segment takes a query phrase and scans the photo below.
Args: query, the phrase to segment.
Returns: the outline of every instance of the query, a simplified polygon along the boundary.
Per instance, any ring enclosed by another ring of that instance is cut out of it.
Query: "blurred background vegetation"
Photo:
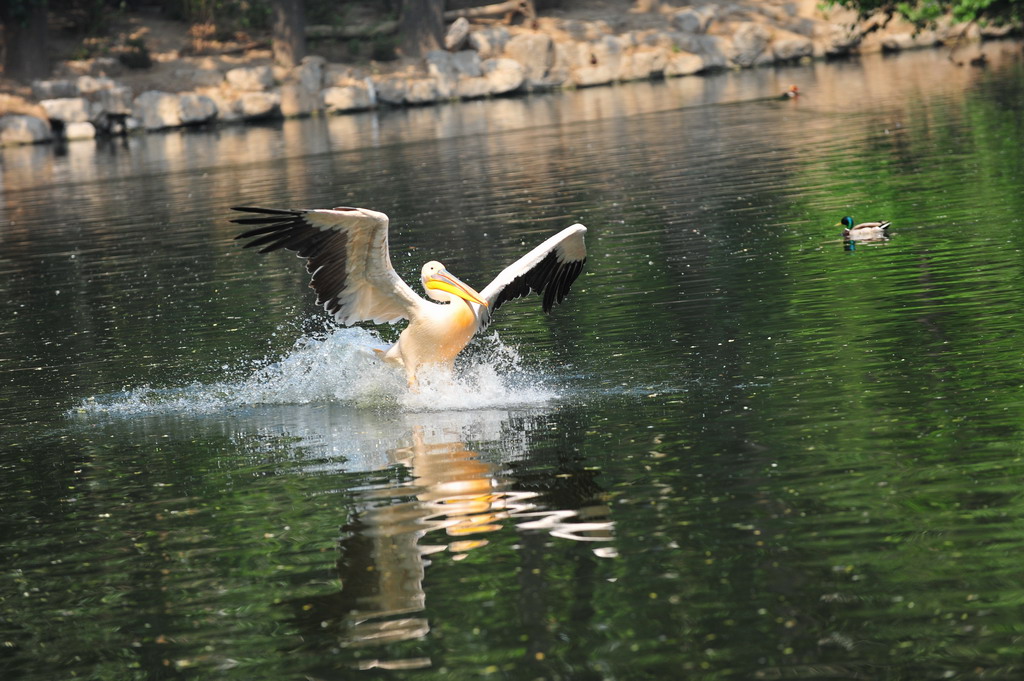
[[[112,46],[122,53],[126,46],[137,55],[129,66],[148,67],[146,39],[125,34],[124,26],[131,17],[153,18],[186,24],[197,52],[216,43],[233,42],[235,50],[262,46],[274,42],[275,59],[282,63],[297,62],[304,54],[308,26],[327,27],[318,33],[346,58],[379,60],[394,59],[399,53],[413,57],[436,47],[442,36],[444,12],[496,4],[495,0],[3,0],[0,4],[4,77],[24,81],[47,76],[51,61],[111,55]],[[532,10],[543,11],[570,4],[570,0],[523,0]],[[278,49],[286,39],[291,42],[288,54],[282,55]],[[126,45],[129,37],[137,44]]]
[[[1024,0],[909,0],[901,2],[890,0],[829,0],[825,5],[832,6],[840,6],[855,10],[864,17],[877,11],[892,15],[898,13],[921,27],[948,15],[958,22],[1001,23],[1012,23],[1019,24],[1024,16]]]
[[[48,76],[51,61],[70,58],[86,58],[110,54],[112,41],[118,40],[118,51],[131,53],[130,66],[143,68],[149,65],[148,46],[139,36],[117,36],[127,17],[139,14],[187,24],[195,46],[234,41],[233,49],[239,50],[273,42],[275,61],[284,65],[295,65],[306,53],[307,26],[328,27],[316,49],[323,54],[323,43],[330,43],[331,58],[382,61],[402,55],[415,58],[441,45],[445,22],[452,20],[451,11],[496,4],[499,0],[3,0],[0,4],[4,77],[24,81]],[[1024,0],[824,0],[825,6],[850,8],[864,16],[878,12],[891,16],[901,15],[922,26],[948,15],[961,22],[1020,24],[1024,16]],[[680,7],[690,4],[687,0],[623,0],[619,6],[608,2],[607,11],[655,11],[665,5]],[[518,20],[558,8],[587,7],[587,0],[522,0],[522,4],[531,4],[529,12],[520,13]],[[61,43],[75,43],[74,54],[61,47]]]

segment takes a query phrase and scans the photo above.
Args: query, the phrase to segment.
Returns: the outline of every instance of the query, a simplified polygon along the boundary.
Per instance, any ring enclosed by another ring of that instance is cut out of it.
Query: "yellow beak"
[[[425,283],[425,287],[445,291],[465,300],[479,304],[488,308],[488,303],[473,289],[446,271],[432,275]]]

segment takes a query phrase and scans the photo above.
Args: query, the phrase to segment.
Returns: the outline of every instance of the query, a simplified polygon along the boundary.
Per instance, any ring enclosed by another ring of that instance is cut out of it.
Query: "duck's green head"
[[[853,228],[854,224],[853,218],[849,216],[844,216],[841,220],[836,226],[842,226],[846,228]]]

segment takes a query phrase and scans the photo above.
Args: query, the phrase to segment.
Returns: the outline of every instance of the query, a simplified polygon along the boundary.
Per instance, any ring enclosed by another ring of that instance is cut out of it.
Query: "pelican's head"
[[[430,261],[424,265],[421,271],[421,282],[428,296],[433,299],[442,302],[453,302],[460,299],[487,307],[488,305],[475,290],[448,272],[440,262]]]

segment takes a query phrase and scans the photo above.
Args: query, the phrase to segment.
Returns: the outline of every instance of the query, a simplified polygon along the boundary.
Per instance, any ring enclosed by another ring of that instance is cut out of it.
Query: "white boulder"
[[[274,86],[274,78],[273,69],[269,66],[259,66],[239,67],[229,70],[225,75],[227,82],[237,90],[255,92],[266,91]]]
[[[71,98],[63,98],[42,100],[40,104],[46,112],[49,120],[58,121],[65,125],[76,122],[83,122],[91,120],[89,100],[82,97],[73,97]]]
[[[321,109],[321,100],[319,91],[313,91],[301,82],[283,84],[279,89],[281,114],[287,118],[308,116]]]
[[[142,93],[134,99],[133,108],[134,116],[139,119],[143,127],[147,130],[158,130],[182,125],[180,100],[177,94],[151,90]]]
[[[0,117],[0,146],[41,143],[52,140],[52,131],[48,122],[37,117],[21,114],[7,114]]]
[[[95,139],[97,134],[97,130],[93,123],[86,121],[70,123],[64,127],[64,138],[68,140],[80,140]]]
[[[209,122],[215,119],[217,115],[217,105],[209,96],[191,93],[187,93],[179,96],[180,117],[182,125],[197,125]]]
[[[244,119],[259,119],[273,117],[279,113],[280,97],[274,93],[260,92],[245,92],[237,101],[235,107],[238,114]]]
[[[322,108],[330,113],[338,113],[370,109],[376,105],[375,92],[368,84],[353,84],[344,86],[326,88],[320,94]]]

